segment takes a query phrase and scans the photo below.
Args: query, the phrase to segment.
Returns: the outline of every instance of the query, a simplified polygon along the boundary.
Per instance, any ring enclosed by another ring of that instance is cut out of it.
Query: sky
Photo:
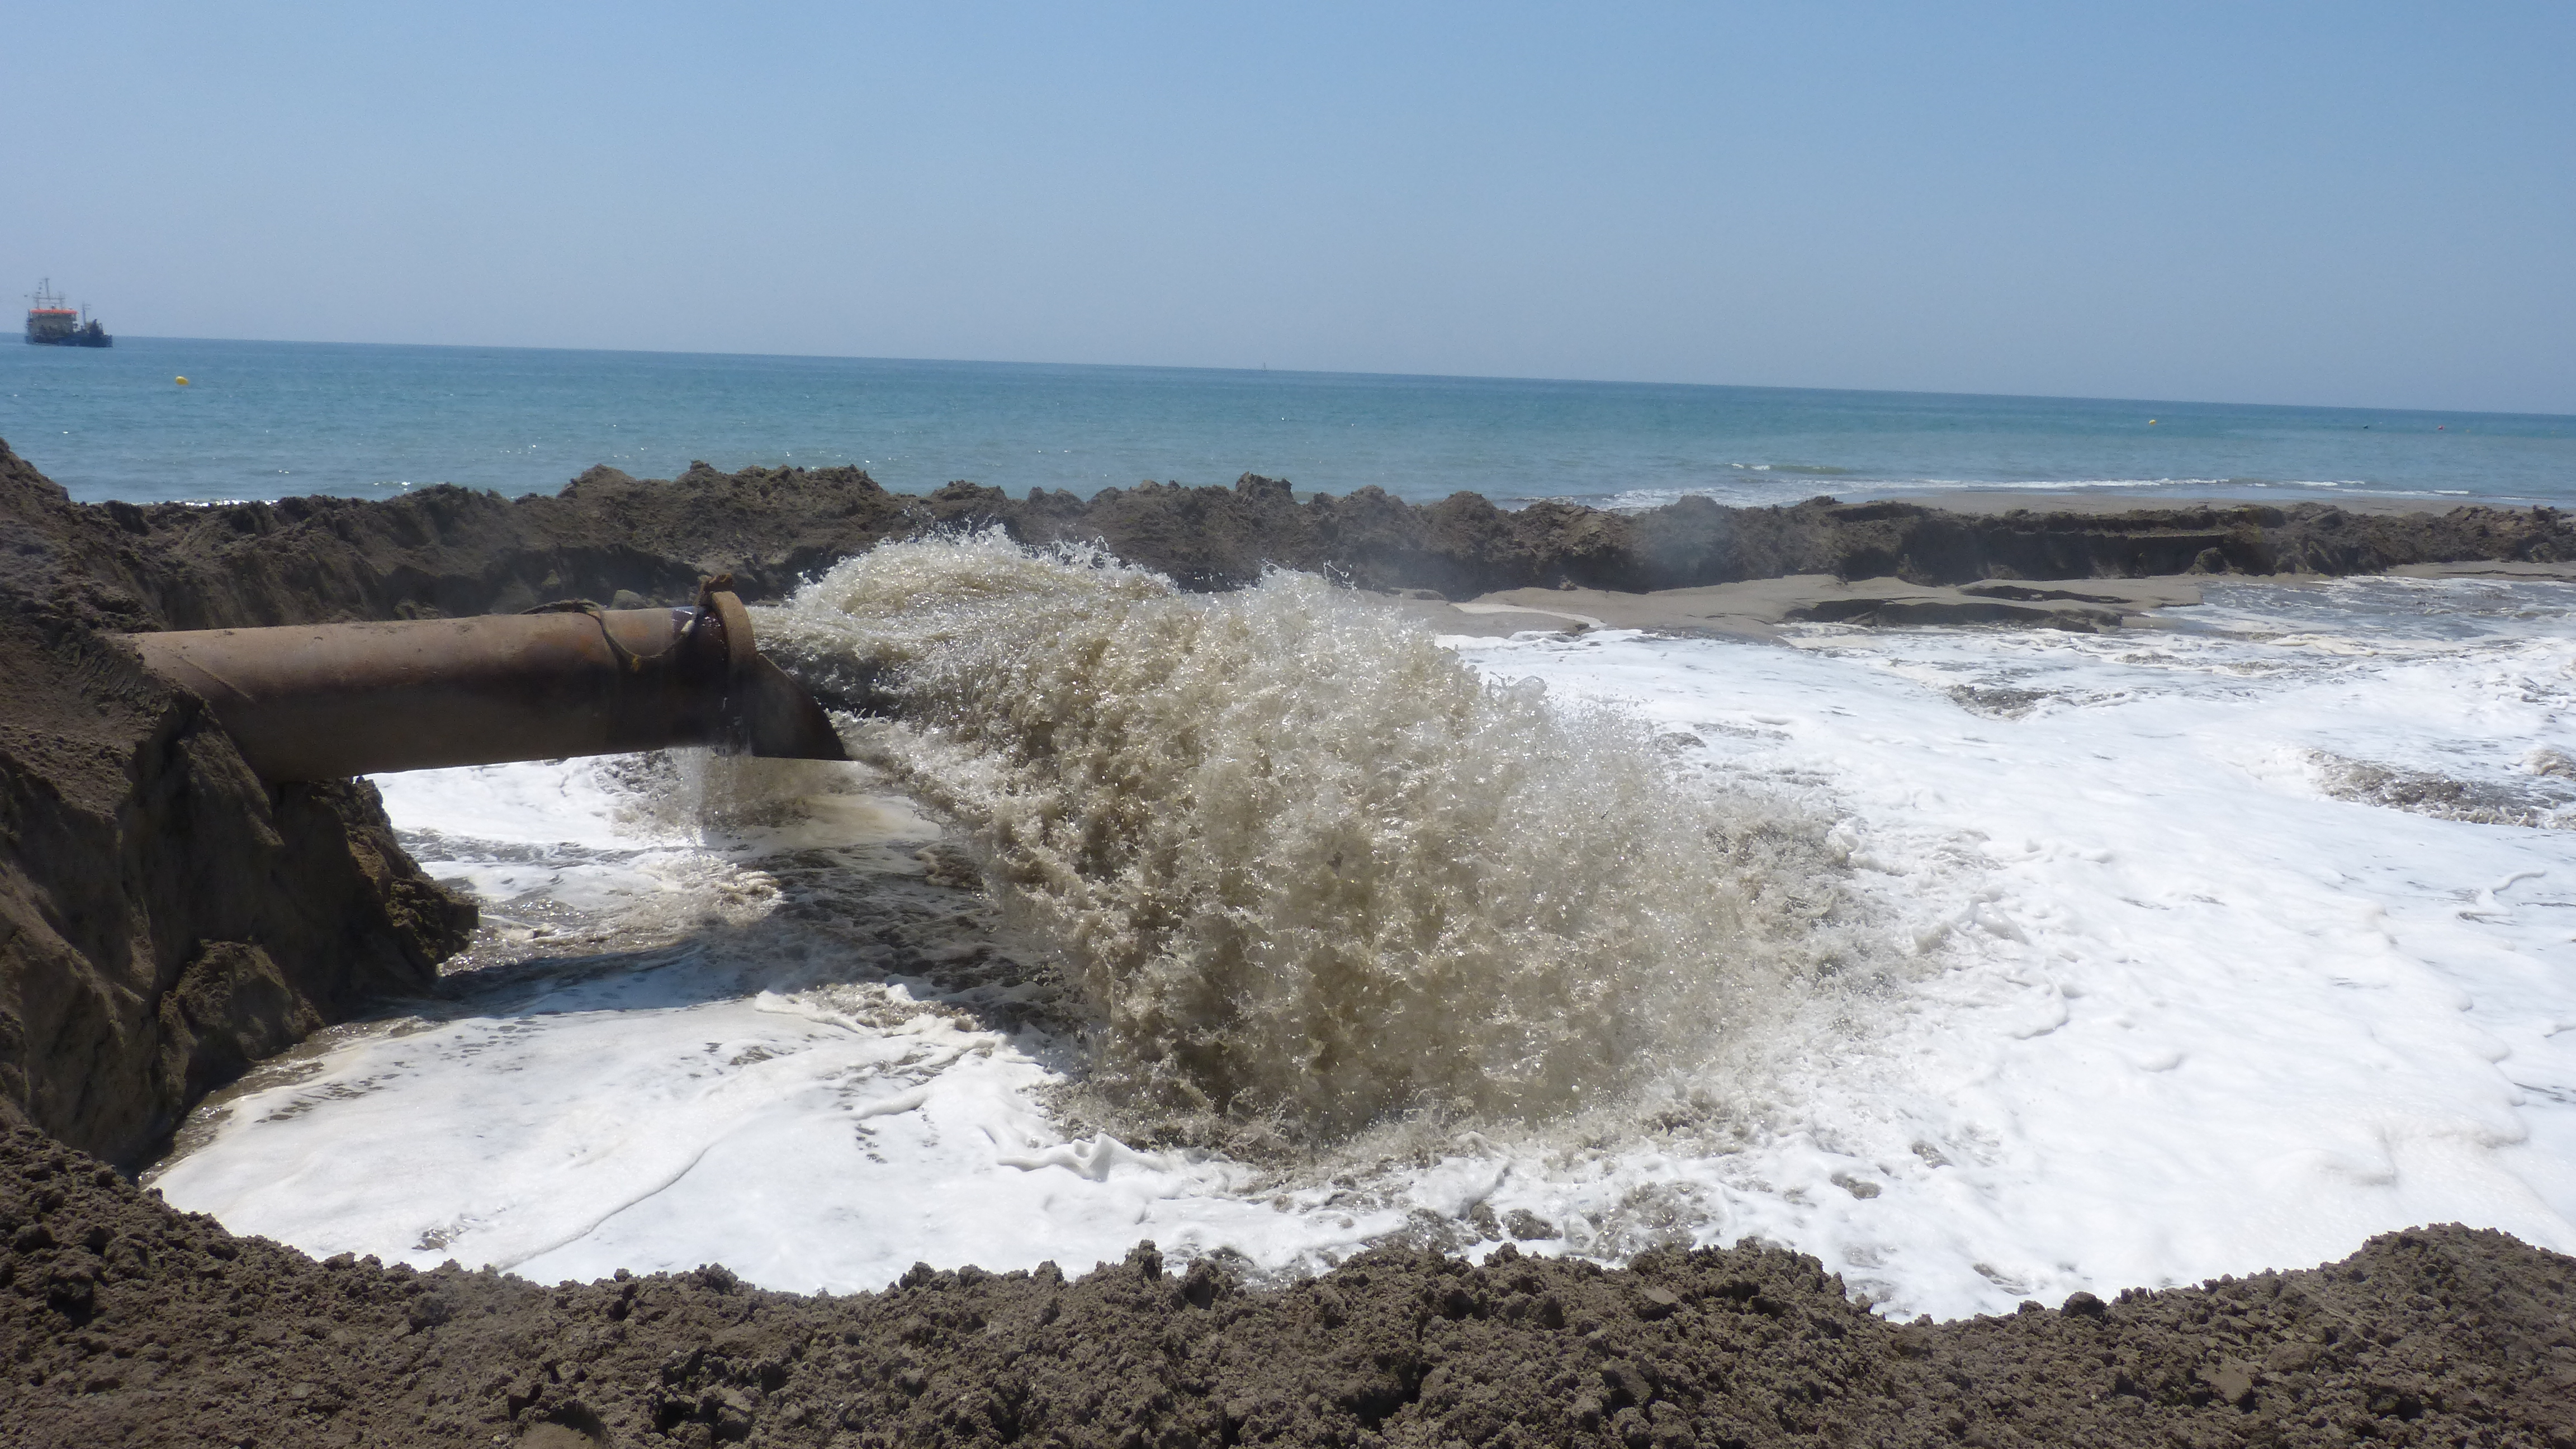
[[[143,335],[1278,368],[2576,413],[2576,5],[1180,4],[142,4],[5,0],[10,76],[0,107],[0,279],[15,293],[48,276],[117,331]]]

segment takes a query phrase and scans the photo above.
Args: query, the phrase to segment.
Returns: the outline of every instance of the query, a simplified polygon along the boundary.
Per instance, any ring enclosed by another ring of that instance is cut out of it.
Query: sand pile
[[[21,1117],[127,1168],[146,1160],[199,1097],[316,1028],[386,996],[435,990],[436,962],[461,947],[473,927],[475,909],[435,887],[398,846],[373,788],[361,783],[265,788],[197,702],[148,676],[107,634],[168,626],[171,572],[99,509],[82,508],[0,446],[0,1114]]]

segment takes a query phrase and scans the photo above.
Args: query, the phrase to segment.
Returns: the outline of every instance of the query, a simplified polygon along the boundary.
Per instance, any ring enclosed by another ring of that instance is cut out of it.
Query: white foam
[[[2576,1004],[2576,834],[2436,819],[2322,797],[2307,762],[2323,750],[2459,777],[2500,779],[2537,745],[2565,749],[2576,735],[2576,654],[2559,597],[2536,628],[2495,627],[2467,640],[2282,628],[2332,606],[2302,599],[2289,618],[2250,591],[2219,602],[2226,636],[1809,630],[1797,651],[1620,636],[1479,646],[1490,667],[1535,674],[1559,690],[1626,698],[1736,768],[1807,781],[1844,803],[1857,859],[1922,923],[1933,974],[1885,1004],[1847,1049],[1787,1075],[1753,1151],[1680,1163],[1616,1153],[1609,1176],[1662,1179],[1697,1190],[1703,1241],[1748,1231],[1798,1244],[1879,1297],[1940,1313],[2333,1258],[2376,1231],[2427,1221],[2466,1220],[2565,1251],[2576,1239],[2576,1046],[2560,1024]],[[1970,714],[1948,692],[1977,686],[2054,692],[2019,720]],[[1879,1187],[1865,1199],[1832,1185],[1837,1176]],[[2427,584],[2425,595],[2514,592]]]
[[[613,849],[688,843],[686,834],[674,824],[633,810],[633,789],[625,782],[633,764],[614,758],[404,772],[373,777],[389,813],[404,830],[485,842],[580,846]]]
[[[1544,680],[1551,698],[1623,699],[1665,731],[1685,769],[1737,771],[1840,818],[1839,839],[1915,950],[1911,973],[1808,1013],[1762,1080],[1673,1080],[1651,1111],[1550,1126],[1489,1123],[1436,1151],[1346,1149],[1337,1181],[1127,1146],[1061,1125],[1041,1104],[1080,1059],[1070,1044],[914,979],[725,960],[726,937],[692,939],[611,978],[519,989],[406,1035],[357,1033],[322,1054],[320,1075],[239,1096],[211,1140],[158,1179],[171,1201],[313,1250],[503,1263],[540,1279],[721,1261],[773,1287],[876,1287],[913,1262],[1083,1266],[1149,1236],[1181,1254],[1232,1249],[1263,1268],[1314,1268],[1393,1231],[1542,1234],[1530,1246],[1615,1258],[1653,1241],[1770,1238],[1815,1254],[1893,1312],[1950,1315],[2342,1256],[2376,1230],[2453,1219],[2576,1251],[2576,832],[2447,820],[2333,797],[2322,760],[2353,760],[2502,793],[2552,786],[2532,761],[2576,757],[2576,652],[2563,585],[2366,581],[2303,592],[2216,588],[2193,628],[2105,635],[1807,627],[1791,648],[1622,634],[1453,642],[1489,674]],[[635,846],[635,795],[573,765],[518,767],[479,801],[459,774],[387,782],[397,821],[493,838]],[[758,847],[665,843],[720,883],[765,869]]]
[[[1057,1077],[1005,1036],[917,1006],[902,988],[843,988],[686,1002],[694,972],[679,962],[526,1001],[520,1012],[362,1035],[333,1051],[323,1074],[244,1103],[210,1146],[177,1162],[156,1181],[170,1199],[320,1253],[355,1250],[426,1267],[447,1259],[496,1265],[542,1281],[724,1262],[754,1281],[803,1289],[880,1287],[917,1260],[1025,1268],[1050,1258],[1088,1266],[1150,1236],[1203,1252],[1226,1240],[1257,1241],[1277,1213],[1224,1193],[1244,1170],[1065,1137],[1033,1104],[1036,1091]],[[1386,1223],[1354,1223],[1339,1234],[1345,1244]]]

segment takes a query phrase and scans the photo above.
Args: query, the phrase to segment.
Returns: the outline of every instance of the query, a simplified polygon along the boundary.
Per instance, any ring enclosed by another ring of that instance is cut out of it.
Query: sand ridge
[[[1730,1250],[1654,1251],[1623,1272],[1498,1250],[1481,1264],[1409,1248],[1379,1249],[1287,1290],[1246,1291],[1217,1263],[1169,1268],[1150,1243],[1085,1274],[914,1270],[879,1294],[810,1297],[748,1289],[722,1268],[545,1287],[501,1274],[312,1258],[169,1208],[96,1161],[21,1128],[0,1136],[0,1416],[18,1444],[533,1445],[1217,1444],[1703,1446],[1804,1442],[2158,1444],[2576,1442],[2576,1263],[2491,1232],[2439,1227],[2386,1235],[2328,1266],[1954,1322],[1898,1324],[1874,1316],[1807,1257],[1747,1243]]]

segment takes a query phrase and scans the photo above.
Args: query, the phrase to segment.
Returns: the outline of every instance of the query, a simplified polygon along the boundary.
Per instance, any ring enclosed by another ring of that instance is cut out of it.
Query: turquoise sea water
[[[0,345],[0,437],[83,500],[203,500],[322,493],[377,496],[440,481],[515,493],[552,490],[593,463],[664,477],[700,458],[720,466],[859,463],[892,489],[917,492],[959,478],[1006,487],[1095,490],[1145,479],[1224,484],[1247,470],[1291,479],[1300,490],[1342,493],[1373,484],[1417,501],[1472,489],[1506,503],[1553,497],[1636,506],[1695,492],[1736,503],[1889,496],[1960,488],[2117,490],[2139,496],[2327,497],[2372,494],[2425,500],[2576,503],[2576,417],[1639,384],[1089,366],[123,338],[108,352]]]

